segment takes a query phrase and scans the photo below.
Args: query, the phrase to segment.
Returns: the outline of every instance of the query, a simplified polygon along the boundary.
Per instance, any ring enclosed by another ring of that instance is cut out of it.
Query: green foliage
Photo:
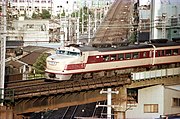
[[[65,16],[65,10],[63,8],[63,14],[62,12],[61,16]]]
[[[80,9],[80,12],[78,11],[73,12],[71,15],[73,17],[77,16],[75,17],[79,16],[80,17],[79,20],[80,24],[79,22],[79,27],[80,31],[82,27],[82,20],[84,23],[84,27],[85,25],[84,29],[86,32],[87,28],[89,15],[91,15],[92,18],[94,18],[94,14],[92,10],[91,12],[90,8],[89,10],[88,7],[84,6],[84,7]]]
[[[129,41],[131,44],[134,44],[136,40],[136,36],[137,34],[136,33],[132,33],[130,36]]]
[[[32,17],[33,19],[37,19],[41,16],[40,15],[35,13],[34,11]]]
[[[46,65],[46,59],[48,56],[48,54],[44,53],[42,54],[41,54],[33,65],[34,68],[36,73],[38,74],[39,73],[43,73],[45,69]]]
[[[38,13],[33,12],[32,18],[35,19],[50,19],[51,15],[49,11],[44,9],[43,8],[42,13],[36,12]]]
[[[41,18],[44,19],[50,19],[51,15],[49,11],[44,9],[42,11]]]

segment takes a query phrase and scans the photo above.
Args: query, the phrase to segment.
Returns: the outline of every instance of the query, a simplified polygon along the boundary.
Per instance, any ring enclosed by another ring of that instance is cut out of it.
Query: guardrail
[[[4,89],[0,88],[0,103],[9,103],[10,104],[14,102],[14,91],[11,89]],[[3,93],[2,94],[2,92],[3,92]]]
[[[171,76],[175,76],[180,75],[180,67],[176,68],[172,68],[164,69],[155,70],[140,72],[132,72],[131,75],[132,80],[137,80],[148,79],[157,78],[161,78]]]

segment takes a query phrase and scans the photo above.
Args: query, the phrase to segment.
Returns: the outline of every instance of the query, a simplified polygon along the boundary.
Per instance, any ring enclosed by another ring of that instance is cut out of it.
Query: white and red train
[[[68,80],[72,78],[73,79],[78,78],[76,79],[89,78],[96,78],[102,76],[109,76],[116,75],[124,73],[130,73],[132,70],[144,67],[160,66],[164,65],[168,66],[170,64],[174,64],[178,66],[180,65],[180,43],[176,42],[166,42],[168,43],[164,43],[158,44],[157,43],[151,44],[145,44],[133,45],[117,47],[100,48],[89,46],[84,45],[76,46],[77,47],[71,46],[61,47],[57,49],[56,54],[49,56],[46,61],[46,68],[45,72],[46,72],[47,79],[58,80]]]

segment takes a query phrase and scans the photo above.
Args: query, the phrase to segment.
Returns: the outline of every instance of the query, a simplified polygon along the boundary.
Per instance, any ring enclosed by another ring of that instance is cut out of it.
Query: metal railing
[[[0,103],[6,103],[10,104],[14,103],[14,91],[11,89],[4,89],[0,88]],[[1,92],[5,91],[4,92],[4,93]]]

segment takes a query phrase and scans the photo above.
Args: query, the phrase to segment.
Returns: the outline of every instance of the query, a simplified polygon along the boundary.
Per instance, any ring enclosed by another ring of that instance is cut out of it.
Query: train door
[[[150,49],[150,53],[151,63],[149,64],[154,65],[155,65],[156,52],[156,47],[152,44],[148,44],[151,45],[152,45],[153,48]]]
[[[152,55],[152,59],[151,57],[152,63],[152,65],[155,65],[156,55],[156,48],[153,44]]]
[[[86,59],[87,53],[83,52],[81,52],[81,62],[84,63],[85,63],[87,58]]]

